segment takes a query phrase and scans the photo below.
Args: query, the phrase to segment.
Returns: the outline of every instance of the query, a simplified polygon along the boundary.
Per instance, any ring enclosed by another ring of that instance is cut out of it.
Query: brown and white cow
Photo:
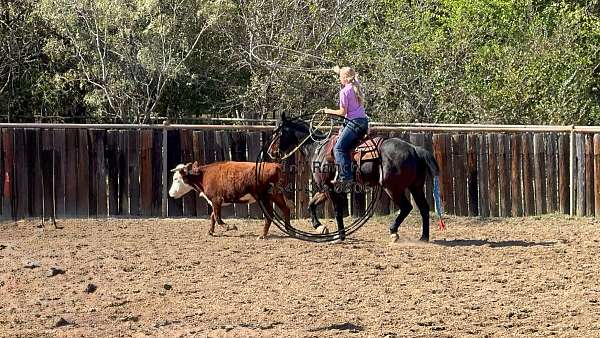
[[[279,186],[279,182],[282,175],[282,170],[280,164],[270,163],[262,163],[259,180],[257,180],[256,164],[252,162],[243,162],[227,161],[201,165],[196,162],[179,165],[170,172],[174,172],[172,185],[169,191],[169,195],[174,198],[180,198],[193,189],[212,206],[211,221],[209,235],[213,235],[215,223],[225,226],[228,231],[237,228],[226,226],[221,217],[221,206],[233,203],[251,203],[262,200],[262,205],[271,216],[266,216],[262,234],[259,238],[266,238],[270,226],[273,213],[273,202],[283,213],[284,220],[289,226],[290,218],[290,209],[284,196]]]

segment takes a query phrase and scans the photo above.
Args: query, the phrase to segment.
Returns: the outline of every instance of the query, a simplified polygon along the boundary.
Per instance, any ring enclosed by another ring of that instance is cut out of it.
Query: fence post
[[[167,200],[168,196],[167,194],[168,188],[167,184],[168,180],[167,155],[167,132],[169,124],[168,119],[163,122],[162,134],[163,132],[162,141],[162,183],[163,181],[162,188],[162,197],[161,212],[162,218],[167,218]]]
[[[569,155],[570,159],[569,161],[570,183],[569,191],[570,197],[570,217],[574,216],[575,208],[575,177],[574,179],[575,171],[575,126],[571,124],[570,139],[570,146]]]

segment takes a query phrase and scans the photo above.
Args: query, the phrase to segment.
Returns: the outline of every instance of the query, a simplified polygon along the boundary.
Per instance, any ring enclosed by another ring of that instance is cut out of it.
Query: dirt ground
[[[13,337],[129,336],[182,337],[271,337],[416,337],[521,336],[600,337],[600,247],[599,222],[592,219],[568,219],[562,216],[492,220],[449,218],[447,232],[432,231],[431,243],[419,243],[420,220],[413,214],[401,229],[401,243],[389,244],[387,232],[388,217],[372,219],[343,244],[314,244],[285,237],[274,228],[268,240],[257,240],[261,225],[259,221],[227,220],[239,227],[238,231],[223,232],[218,228],[217,237],[207,237],[208,221],[191,219],[105,220],[68,220],[59,222],[63,229],[46,231],[36,228],[37,221],[0,224],[0,336]]]

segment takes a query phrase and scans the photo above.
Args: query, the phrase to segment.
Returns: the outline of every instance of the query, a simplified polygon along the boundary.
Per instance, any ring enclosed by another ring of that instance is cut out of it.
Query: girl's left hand
[[[323,110],[325,114],[333,114],[333,110],[332,109],[324,108]]]

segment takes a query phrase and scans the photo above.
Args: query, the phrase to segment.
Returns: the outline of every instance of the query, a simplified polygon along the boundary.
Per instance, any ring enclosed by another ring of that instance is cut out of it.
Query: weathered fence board
[[[15,178],[16,184],[15,182],[16,217],[20,219],[27,217],[29,204],[29,193],[24,193],[29,191],[28,177],[26,161],[26,152],[25,129],[15,129],[14,134],[14,144]]]
[[[26,165],[29,189],[28,191],[29,199],[28,216],[39,217],[42,215],[43,200],[44,194],[42,189],[41,160],[40,160],[42,148],[41,145],[41,133],[40,129],[25,129],[26,147]],[[52,152],[52,144],[49,144],[49,151]],[[48,160],[52,161],[52,156],[50,156]],[[52,163],[50,163],[50,171],[52,168]]]
[[[119,131],[118,159],[119,175],[119,206],[118,215],[129,215],[129,154],[128,150],[129,144],[129,133],[126,131]]]
[[[118,200],[119,196],[118,182],[119,180],[118,151],[119,133],[115,130],[108,130],[106,134],[106,146],[105,150],[106,160],[106,167],[108,178],[107,194],[108,196],[108,214],[113,216],[118,214],[119,206]]]
[[[504,217],[508,217],[512,216],[511,193],[510,189],[511,185],[511,171],[510,167],[511,163],[510,158],[510,137],[506,134],[500,134],[498,137],[498,174],[499,196],[499,216]]]
[[[540,133],[535,134],[533,139],[534,143],[534,176],[535,196],[536,214],[539,215],[546,213],[547,208],[546,205],[546,193],[545,162],[546,158],[545,154],[544,135]]]
[[[4,214],[4,193],[6,178],[7,176],[4,167],[4,159],[5,153],[4,155],[3,138],[4,140],[3,134],[1,129],[0,132],[0,172],[2,176],[0,180],[0,191],[3,193],[0,193],[0,213],[4,219],[6,219],[12,216],[8,213]],[[8,182],[6,187],[10,188],[10,183]]]
[[[128,177],[129,189],[129,214],[132,216],[136,216],[140,215],[140,170],[139,166],[140,160],[140,130],[130,130],[128,133],[128,171],[129,179]]]
[[[193,152],[193,135],[192,130],[181,130],[180,133],[181,157],[181,163],[184,164],[190,163],[194,161]],[[183,197],[183,216],[190,217],[196,216],[196,193],[192,191]]]
[[[495,217],[499,217],[499,200],[498,177],[498,134],[487,134],[488,148],[488,174],[489,200],[490,216]]]
[[[467,180],[469,199],[469,216],[479,216],[479,209],[478,186],[479,188],[478,172],[477,157],[479,146],[479,140],[476,134],[469,134],[467,137]]]
[[[178,130],[169,130],[167,134],[167,144],[168,148],[167,155],[167,168],[174,168],[181,163],[181,152],[180,135]],[[168,217],[179,217],[183,215],[183,203],[181,199],[168,198]],[[173,175],[171,173],[168,177],[167,187],[170,187],[172,183],[172,179]],[[212,148],[211,151],[215,151]]]
[[[141,214],[144,216],[152,216],[153,204],[153,176],[152,163],[153,131],[147,129],[141,131],[140,175],[140,189],[141,197],[140,195]]]
[[[161,130],[154,130],[153,133],[152,158],[152,182],[153,187],[152,210],[152,215],[156,217],[161,217],[162,215],[163,182],[163,175],[162,171],[163,165],[162,156],[163,134]]]
[[[56,129],[54,132],[54,174],[53,172],[54,186],[55,212],[57,217],[64,217],[66,214],[66,193],[65,195],[66,187],[66,171],[67,167],[66,165],[67,161],[66,154],[66,133],[65,129]]]
[[[523,210],[522,179],[522,139],[520,135],[515,134],[510,136],[511,146],[511,211],[513,216],[520,217],[524,215]]]
[[[556,134],[548,133],[546,136],[546,169],[547,173],[546,178],[546,197],[547,211],[550,213],[556,212],[558,210],[557,199],[557,187],[558,183],[557,178],[557,139]]]
[[[585,192],[586,216],[594,216],[595,211],[594,184],[594,165],[593,167],[594,152],[593,135],[586,133],[584,143],[585,141],[585,163],[584,167],[585,173]]]
[[[522,152],[523,156],[523,185],[524,207],[524,214],[528,216],[535,215],[535,204],[534,189],[533,146],[533,137],[529,132],[521,136],[523,136]]]
[[[594,202],[595,208],[595,216],[600,218],[600,134],[593,134],[594,156],[594,194],[595,198]]]
[[[452,136],[451,140],[452,140],[454,170],[455,210],[456,215],[463,216],[468,216],[467,177],[467,167],[466,144],[466,138],[464,134],[457,134]]]
[[[490,217],[489,200],[490,193],[489,188],[488,144],[486,135],[481,134],[478,135],[479,141],[479,157],[478,168],[480,189],[479,190],[479,197],[480,217]]]
[[[78,137],[78,163],[77,192],[77,216],[81,218],[86,218],[90,216],[90,170],[89,147],[88,130],[79,130]]]
[[[576,150],[576,173],[577,171],[576,182],[577,191],[576,198],[577,201],[576,206],[576,214],[581,217],[585,215],[586,209],[585,186],[585,135],[577,134],[575,138]]]
[[[45,129],[41,131],[40,144],[38,144],[40,151],[38,152],[40,161],[41,175],[36,175],[41,177],[40,184],[38,187],[37,193],[42,196],[43,217],[48,218],[55,216],[54,193],[53,163],[54,151],[54,146],[53,131]]]
[[[3,216],[6,218],[16,218],[14,195],[15,180],[14,173],[14,129],[8,128],[2,129],[3,163],[4,172],[3,175],[3,184],[4,182],[3,191]]]
[[[559,211],[564,214],[569,214],[570,210],[570,197],[569,190],[570,182],[569,159],[569,150],[570,146],[569,135],[561,134],[558,139],[558,179],[559,189],[558,193]]]
[[[79,176],[78,178],[79,169],[78,168],[78,131],[75,129],[66,129],[65,132],[66,159],[65,170],[65,194],[64,198],[65,200],[65,212],[67,217],[77,217],[77,202],[78,198],[77,189]]]

